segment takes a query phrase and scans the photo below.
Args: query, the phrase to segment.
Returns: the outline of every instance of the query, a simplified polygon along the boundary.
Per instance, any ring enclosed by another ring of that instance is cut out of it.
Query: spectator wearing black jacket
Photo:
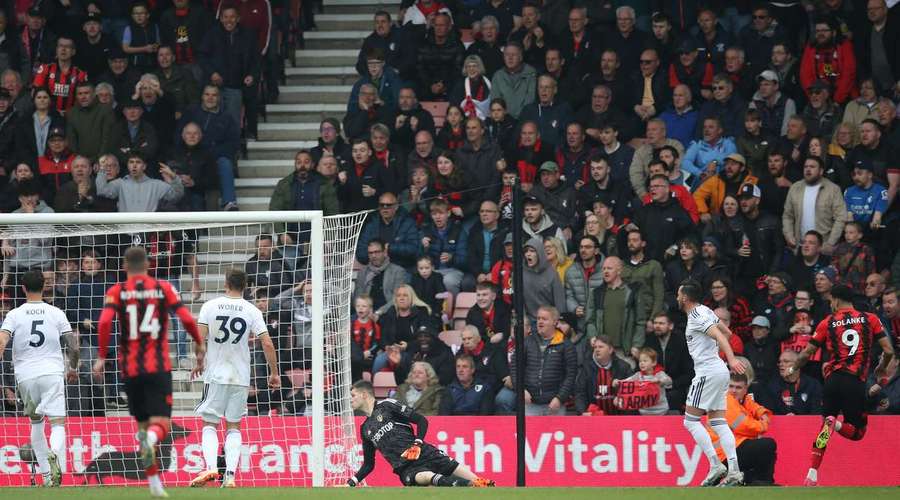
[[[624,5],[616,8],[616,29],[608,31],[603,41],[603,47],[614,50],[619,55],[622,62],[622,70],[627,74],[633,73],[639,69],[638,65],[643,50],[652,45],[648,34],[635,27],[635,11],[631,6]],[[663,110],[664,106],[657,109]],[[642,13],[646,16],[650,13]]]
[[[86,72],[88,76],[88,81],[95,82],[107,69],[107,62],[110,51],[114,44],[112,37],[103,33],[101,24],[102,20],[101,15],[94,13],[89,13],[84,19],[82,26],[82,33],[76,40],[76,52],[74,58],[74,65]]]
[[[452,350],[442,341],[438,337],[436,324],[419,327],[415,332],[410,344],[411,354],[408,361],[403,361],[394,367],[395,379],[405,381],[414,362],[426,362],[431,365],[437,375],[441,385],[446,387],[454,380],[455,372],[455,362]]]
[[[346,213],[375,209],[378,202],[378,194],[383,192],[383,183],[379,174],[381,169],[375,164],[372,158],[372,147],[366,139],[354,139],[351,143],[352,164],[338,173],[338,180],[337,191],[342,210]]]
[[[629,377],[634,371],[627,362],[615,354],[615,349],[609,336],[601,335],[591,341],[591,355],[580,368],[576,378],[574,394],[575,398],[575,412],[580,415],[608,415],[618,413],[613,403],[616,396],[612,386],[613,380],[621,380]]]
[[[246,109],[247,127],[245,137],[255,139],[257,118],[257,88],[260,72],[260,60],[256,37],[253,32],[239,25],[238,9],[232,5],[227,5],[220,10],[219,23],[209,31],[201,44],[199,61],[207,81],[222,88],[223,108],[237,123],[241,123],[241,107],[242,101]]]
[[[404,81],[411,81],[415,79],[416,56],[416,44],[410,40],[408,34],[400,27],[393,24],[391,16],[387,11],[379,10],[374,13],[374,31],[364,39],[357,59],[356,70],[361,75],[367,74],[366,55],[372,49],[380,48],[385,56],[385,64],[397,70]]]
[[[140,73],[129,65],[128,58],[119,46],[114,46],[109,51],[107,56],[108,70],[104,72],[99,76],[98,81],[108,83],[113,87],[115,98],[120,102],[133,95],[135,90],[135,86],[141,77]]]
[[[492,75],[504,65],[501,40],[505,40],[505,34],[499,34],[499,23],[496,17],[489,15],[485,15],[481,20],[481,38],[470,45],[466,50],[466,56],[476,55],[480,57],[485,68],[484,75]]]
[[[166,162],[174,172],[179,175],[185,188],[185,195],[182,200],[186,210],[199,211],[205,210],[208,205],[207,198],[210,191],[219,189],[216,160],[207,148],[202,145],[203,133],[199,125],[193,122],[189,122],[182,128],[181,140],[173,149]]]
[[[675,325],[671,317],[666,313],[658,313],[653,319],[652,335],[647,335],[645,346],[654,349],[657,353],[657,362],[672,379],[672,387],[666,390],[666,395],[669,405],[669,409],[681,412],[685,404],[687,393],[694,375],[693,362],[688,351],[684,332],[679,329],[675,329]]]
[[[49,130],[60,128],[64,130],[64,120],[56,111],[51,104],[51,98],[47,89],[41,88],[34,90],[32,100],[34,107],[33,113],[19,116],[15,128],[15,157],[17,162],[24,162],[34,166],[37,162],[37,158],[44,155],[46,149]],[[36,130],[43,130],[43,135],[39,140]]]
[[[174,54],[176,64],[187,68],[201,80],[202,72],[198,64],[199,48],[213,23],[213,16],[198,5],[191,5],[191,0],[173,0],[173,6],[162,13],[159,23],[160,35],[162,44],[171,47]]]
[[[632,90],[630,108],[644,123],[667,109],[672,99],[672,89],[668,83],[667,72],[660,68],[660,60],[657,51],[651,48],[643,51],[640,56],[640,71],[631,74],[630,86]]]
[[[469,310],[466,317],[466,325],[475,328],[484,342],[501,346],[506,346],[511,333],[511,308],[505,301],[499,298],[495,286],[489,282],[480,282],[476,287],[476,303]]]
[[[449,92],[460,77],[460,72],[466,49],[451,30],[452,21],[448,14],[440,12],[433,17],[432,28],[427,34],[423,43],[418,47],[416,68],[419,91],[425,100],[433,101],[447,100]]]
[[[668,177],[663,174],[658,174],[651,177],[649,183],[651,198],[651,202],[635,209],[633,222],[639,228],[646,240],[646,247],[645,252],[648,257],[664,263],[667,250],[674,245],[679,238],[692,235],[696,229],[687,211],[682,207],[677,199],[671,196]]]
[[[739,202],[743,225],[743,235],[737,251],[738,260],[735,276],[741,293],[747,296],[752,296],[757,278],[762,275],[774,273],[778,269],[784,248],[784,239],[781,234],[781,222],[778,218],[759,209],[760,193],[759,188],[751,184],[745,184],[739,191]]]
[[[507,347],[506,343],[495,344],[484,340],[474,325],[466,325],[463,329],[461,335],[461,347],[460,352],[473,357],[475,363],[476,377],[491,385],[492,391],[496,393],[509,382],[511,384],[508,361]]]
[[[580,7],[574,7],[569,10],[568,19],[568,28],[557,43],[563,57],[567,62],[570,70],[579,80],[595,68],[600,58],[600,52],[603,42],[594,32],[588,29],[587,9]]]
[[[577,369],[577,357],[574,345],[557,328],[559,313],[555,306],[541,305],[536,312],[536,331],[524,339],[524,353],[514,353],[510,366],[510,373],[512,380],[516,380],[516,355],[524,356],[524,382],[526,415],[555,415],[564,414],[566,401],[574,394]]]
[[[589,212],[593,212],[594,202],[601,202],[611,211],[614,218],[617,222],[621,222],[627,217],[632,217],[632,201],[637,199],[632,194],[629,180],[616,181],[611,177],[610,166],[607,157],[601,154],[594,154],[589,161],[589,178],[586,184],[579,190],[577,200],[578,216],[582,217]]]
[[[361,85],[356,103],[351,103],[343,120],[343,127],[346,135],[351,140],[368,137],[370,127],[376,124],[381,124],[388,126],[394,123],[394,111],[381,100],[374,85],[368,83]]]
[[[318,163],[323,156],[327,154],[334,157],[337,161],[339,170],[343,170],[350,164],[352,155],[349,146],[341,136],[341,122],[335,118],[329,117],[324,119],[320,123],[319,130],[320,136],[317,140],[317,145],[310,150],[315,163]]]
[[[416,134],[421,131],[427,131],[433,138],[435,131],[433,116],[418,103],[416,91],[413,87],[405,87],[400,89],[398,96],[398,108],[393,123],[388,124],[392,131],[391,136],[392,144],[399,146],[405,151],[412,151],[414,147]]]
[[[66,183],[56,192],[53,203],[53,209],[57,212],[116,212],[116,201],[97,196],[96,185],[91,176],[92,168],[90,160],[83,156],[75,156],[70,165],[72,180]]]
[[[401,362],[408,362],[417,347],[414,343],[414,334],[422,328],[438,330],[439,323],[428,306],[417,297],[411,286],[407,285],[400,285],[394,290],[393,303],[378,319],[382,334],[382,344],[386,350],[377,355],[373,363],[372,372],[376,373],[387,367],[395,368],[394,364],[389,359],[387,351],[399,351],[401,355]]]
[[[157,52],[157,59],[158,67],[153,74],[158,78],[163,94],[172,100],[175,108],[175,118],[179,119],[188,108],[199,101],[200,91],[198,80],[189,69],[187,65],[180,65],[175,62],[174,48],[168,45],[162,45]]]

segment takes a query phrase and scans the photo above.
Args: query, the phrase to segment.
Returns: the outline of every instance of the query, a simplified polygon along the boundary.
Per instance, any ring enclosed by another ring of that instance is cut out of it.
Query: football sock
[[[434,474],[430,483],[435,486],[446,487],[463,487],[471,485],[471,481],[456,476],[450,475]]]
[[[157,423],[153,423],[148,426],[147,432],[147,441],[150,446],[155,446],[159,442],[165,439],[167,435],[167,431],[165,427],[161,424]]]
[[[736,441],[733,433],[725,418],[716,418],[708,420],[713,431],[715,431],[719,438],[719,441],[726,456],[728,464],[729,473],[736,473],[740,471],[736,452]]]
[[[835,429],[837,433],[846,438],[854,441],[861,440],[865,436],[866,430],[865,426],[858,428],[851,423],[835,421]]]
[[[163,484],[159,475],[155,474],[148,477],[148,483],[151,490],[163,490]]]
[[[713,446],[711,438],[706,429],[700,421],[700,417],[687,414],[685,414],[684,421],[684,426],[691,434],[696,442],[701,448],[704,454],[708,458],[711,468],[720,463]]]
[[[204,425],[202,432],[202,448],[204,460],[206,465],[205,470],[217,470],[218,466],[218,456],[219,442],[218,433],[216,427],[208,425]]]
[[[44,429],[44,423],[43,420],[39,422],[32,422],[31,427],[31,443],[40,472],[47,478],[49,477],[49,467],[48,456],[49,450]]]
[[[61,462],[64,458],[66,445],[66,434],[64,424],[51,424],[51,432],[49,442],[50,450],[55,453]]]
[[[226,433],[224,449],[225,453],[226,471],[234,474],[238,466],[240,457],[242,438],[240,431],[236,429],[230,429]]]

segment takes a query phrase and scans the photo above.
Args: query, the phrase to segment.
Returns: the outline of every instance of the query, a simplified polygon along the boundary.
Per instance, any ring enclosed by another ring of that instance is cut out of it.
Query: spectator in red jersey
[[[834,101],[842,105],[859,94],[856,88],[856,60],[853,50],[853,43],[837,32],[837,25],[834,19],[829,17],[820,17],[814,21],[815,36],[803,51],[799,75],[801,84],[809,96],[809,90],[815,81],[821,79],[827,81],[834,90]]]
[[[56,191],[71,179],[71,163],[76,155],[69,150],[65,135],[65,128],[56,127],[49,130],[47,148],[45,154],[38,159],[38,171],[42,184],[48,188],[51,194],[55,195]]]
[[[72,59],[76,52],[74,40],[66,37],[60,37],[56,45],[56,62],[43,65],[37,70],[31,85],[36,88],[41,87],[47,88],[53,98],[53,108],[63,115],[75,104],[75,88],[78,83],[87,80],[87,75],[84,71],[73,65]]]
[[[130,412],[137,422],[139,430],[137,437],[143,454],[154,457],[153,447],[164,439],[169,432],[172,402],[171,363],[169,353],[168,313],[175,313],[194,340],[197,368],[203,370],[206,348],[191,312],[181,301],[174,287],[167,282],[156,280],[147,275],[148,262],[146,251],[139,247],[131,247],[125,254],[125,268],[128,280],[113,286],[106,292],[105,305],[99,320],[98,356],[93,366],[94,378],[100,380],[106,367],[106,358],[114,320],[118,315],[121,341],[118,351]],[[153,496],[165,496],[157,463],[153,459],[144,467]],[[128,331],[136,327],[136,331]]]
[[[861,295],[865,290],[866,277],[876,272],[876,265],[874,252],[871,246],[862,241],[864,231],[861,222],[851,221],[844,226],[844,241],[835,246],[831,264],[839,271],[839,282],[853,289],[856,294]]]
[[[194,76],[196,80],[201,80],[202,72],[198,64],[198,48],[212,24],[213,17],[200,6],[192,6],[190,0],[173,0],[173,7],[165,11],[160,18],[160,35],[162,44],[171,47],[176,64],[189,70]]]
[[[615,379],[625,379],[635,372],[629,364],[615,354],[615,349],[610,338],[605,335],[601,335],[591,340],[592,350],[592,355],[590,359],[585,361],[578,373],[575,386],[575,410],[577,414],[589,416],[613,415],[622,412],[614,406],[615,394],[612,383]]]

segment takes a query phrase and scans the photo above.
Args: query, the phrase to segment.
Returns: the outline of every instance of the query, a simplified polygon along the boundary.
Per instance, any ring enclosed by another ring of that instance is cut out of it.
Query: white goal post
[[[292,360],[310,366],[311,378],[304,386],[310,404],[297,414],[309,420],[310,453],[304,467],[310,478],[295,482],[281,479],[273,481],[251,467],[249,474],[243,474],[246,485],[326,486],[340,484],[352,473],[351,448],[357,452],[354,422],[349,404],[350,368],[350,320],[353,267],[357,241],[367,213],[325,217],[318,211],[80,213],[0,214],[0,241],[19,242],[18,251],[42,241],[51,241],[53,255],[65,253],[68,260],[81,259],[84,251],[98,245],[98,238],[116,235],[119,241],[145,243],[151,233],[192,232],[194,253],[181,255],[179,267],[193,259],[193,271],[184,273],[196,284],[202,266],[236,267],[245,263],[250,241],[258,245],[260,235],[275,234],[274,243],[285,268],[292,262],[291,276],[303,276],[305,285],[312,288],[307,311],[311,316],[311,343],[299,352],[308,353],[309,359]],[[335,466],[333,457],[326,457],[326,446],[342,438],[346,464]],[[188,461],[187,444],[183,444],[184,459],[173,455],[176,486],[187,476],[180,464]],[[196,252],[198,245],[208,240],[207,249],[214,244],[227,250],[219,254]],[[122,266],[110,253],[105,275],[114,275]],[[207,298],[224,292],[202,284],[198,296]],[[257,418],[276,418],[283,407],[275,408],[274,412]],[[221,274],[210,273],[209,283],[219,283]],[[294,234],[289,241],[280,243],[279,234]],[[298,281],[280,284],[291,292]],[[173,284],[178,285],[183,271],[177,270]],[[291,342],[295,342],[298,334],[291,324]],[[103,284],[107,287],[117,281],[109,277]],[[77,464],[70,467],[70,473],[78,474]],[[271,429],[274,436],[287,429]],[[182,291],[182,296],[196,292],[192,287],[190,292]],[[0,441],[0,447],[9,443],[9,439]],[[11,430],[0,430],[0,438]],[[249,243],[241,247],[238,241]],[[110,383],[103,388],[108,392]]]

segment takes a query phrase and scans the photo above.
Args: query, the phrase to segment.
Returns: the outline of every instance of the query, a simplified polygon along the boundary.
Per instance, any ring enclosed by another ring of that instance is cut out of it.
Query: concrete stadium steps
[[[276,160],[246,160],[239,162],[238,166],[239,170],[239,175],[243,178],[274,178],[279,179],[294,171],[294,164],[293,159],[278,159]]]
[[[315,20],[319,31],[340,30],[372,30],[374,23],[374,16],[375,8],[369,13],[360,13],[332,14],[328,13],[315,15]],[[396,8],[392,13],[392,17],[396,17]]]
[[[325,13],[334,14],[346,14],[373,13],[378,10],[385,10],[390,12],[394,18],[399,10],[400,0],[324,0]]]
[[[322,67],[345,66],[355,66],[359,50],[359,48],[351,49],[327,49],[315,50],[299,49],[295,51],[296,67]]]
[[[360,77],[353,65],[345,66],[303,67],[286,68],[287,85],[304,84],[345,85],[351,85]]]
[[[301,122],[297,123],[260,123],[258,127],[258,141],[316,141],[319,136],[319,123],[315,122]]]
[[[314,103],[312,104],[270,104],[266,106],[267,116],[267,123],[287,123],[310,122],[318,124],[323,119],[327,117],[332,117],[342,121],[346,111],[346,103]]]
[[[352,87],[352,83],[345,85],[289,85],[280,87],[280,93],[278,104],[323,104],[327,103],[332,104],[342,104],[346,106]]]
[[[309,149],[314,147],[318,144],[316,140],[290,140],[282,141],[269,140],[265,141],[252,141],[248,142],[248,151],[251,160],[289,160],[293,161],[295,154],[302,149]]]
[[[315,31],[304,33],[305,48],[309,50],[324,49],[359,49],[362,40],[372,32],[371,27],[370,29],[356,30],[320,31]]]

